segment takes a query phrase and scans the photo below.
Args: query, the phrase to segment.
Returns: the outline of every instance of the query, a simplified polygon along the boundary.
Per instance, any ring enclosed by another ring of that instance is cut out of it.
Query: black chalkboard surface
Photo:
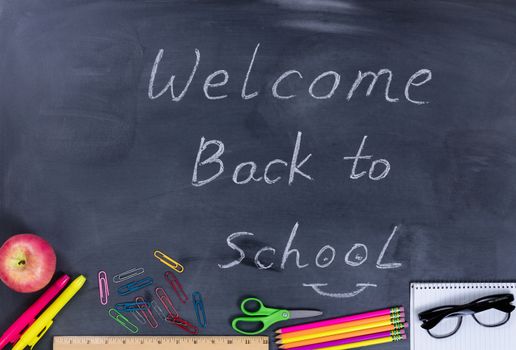
[[[142,267],[159,282],[166,268],[151,255],[156,248],[165,251],[186,266],[180,278],[189,294],[196,289],[203,294],[209,326],[202,334],[233,334],[230,323],[243,296],[256,295],[272,306],[321,309],[327,318],[397,305],[409,306],[409,282],[413,280],[513,280],[516,276],[516,214],[516,6],[514,2],[297,0],[225,1],[46,1],[4,0],[0,5],[1,240],[15,233],[34,232],[49,240],[58,252],[58,270],[87,276],[89,280],[79,296],[64,310],[38,348],[50,349],[52,335],[125,335],[99,302],[96,275],[100,269],[112,276],[133,267]],[[4,330],[37,296],[17,294],[0,285],[0,329]],[[154,331],[143,326],[141,334],[181,334],[181,330],[162,325]],[[191,305],[178,307],[188,319],[196,320]],[[387,349],[408,349],[408,342],[385,345]],[[117,297],[113,283],[110,306],[124,298]]]

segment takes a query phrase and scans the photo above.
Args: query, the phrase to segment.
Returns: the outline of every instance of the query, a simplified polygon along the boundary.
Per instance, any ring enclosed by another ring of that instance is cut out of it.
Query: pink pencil
[[[390,331],[360,336],[339,340],[326,342],[304,346],[298,347],[294,350],[309,350],[324,349],[324,348],[348,344],[370,340],[387,337],[400,338],[404,336],[405,332],[404,330],[399,330],[395,331]]]
[[[394,307],[365,313],[347,316],[315,322],[292,326],[283,328],[276,331],[276,333],[287,333],[327,326],[343,323],[379,316],[397,314],[404,311],[404,307]]]

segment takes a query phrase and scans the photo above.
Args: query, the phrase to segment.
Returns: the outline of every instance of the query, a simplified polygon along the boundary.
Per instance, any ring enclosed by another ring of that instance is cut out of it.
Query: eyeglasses
[[[455,334],[459,329],[462,323],[463,316],[471,315],[477,323],[485,327],[496,327],[501,326],[509,321],[511,313],[516,307],[510,303],[514,301],[514,296],[511,294],[498,294],[484,297],[463,305],[455,305],[443,306],[435,308],[419,313],[418,318],[423,322],[421,326],[424,329],[434,338],[445,338]]]

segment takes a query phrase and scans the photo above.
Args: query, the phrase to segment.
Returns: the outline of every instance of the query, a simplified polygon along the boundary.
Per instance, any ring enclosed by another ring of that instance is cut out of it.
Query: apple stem
[[[18,262],[18,265],[25,265],[26,263],[26,261],[24,260],[22,260]]]

